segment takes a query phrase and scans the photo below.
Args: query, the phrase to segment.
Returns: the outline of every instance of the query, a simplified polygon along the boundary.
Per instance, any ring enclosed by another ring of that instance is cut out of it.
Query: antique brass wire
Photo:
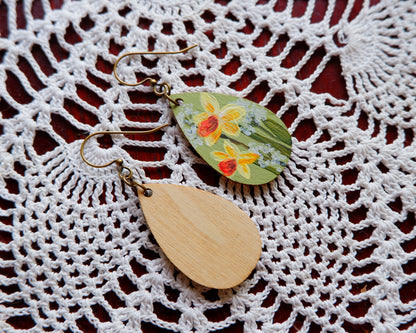
[[[113,160],[107,163],[100,165],[94,164],[87,160],[84,153],[84,148],[87,141],[93,137],[99,135],[133,134],[148,134],[153,133],[169,125],[165,124],[150,130],[123,131],[101,131],[93,133],[87,136],[82,143],[80,149],[80,154],[83,161],[88,165],[95,168],[102,168],[110,166],[112,164],[116,164],[118,167],[118,173],[121,180],[127,185],[133,187],[140,187],[144,192],[146,196],[151,196],[151,190],[142,184],[137,182],[133,180],[133,172],[131,168],[124,165],[124,161],[119,158]],[[123,172],[127,170],[127,174]]]
[[[152,85],[153,91],[156,95],[160,97],[164,96],[171,102],[178,106],[179,102],[175,100],[170,97],[171,86],[167,82],[157,83],[157,80],[149,77],[135,83],[129,83],[125,81],[120,78],[117,72],[117,67],[120,61],[124,58],[129,56],[140,55],[160,55],[175,54],[184,53],[193,48],[199,44],[195,44],[178,51],[156,51],[130,52],[123,55],[118,58],[114,65],[113,71],[116,78],[119,82],[125,85],[130,86],[136,86],[141,85],[148,82]]]

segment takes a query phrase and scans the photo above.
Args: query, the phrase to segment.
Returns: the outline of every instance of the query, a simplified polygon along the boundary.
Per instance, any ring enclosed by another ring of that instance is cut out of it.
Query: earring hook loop
[[[148,134],[153,133],[169,125],[170,124],[164,124],[162,125],[150,130],[123,131],[101,131],[95,132],[87,136],[82,143],[80,149],[80,154],[83,161],[88,165],[95,168],[103,168],[115,164],[119,167],[119,177],[128,185],[132,187],[138,187],[142,188],[145,193],[150,193],[148,188],[132,179],[133,172],[131,168],[124,166],[124,162],[121,158],[115,159],[105,164],[99,165],[92,163],[86,159],[84,149],[87,142],[89,140],[93,137],[99,135],[113,135],[122,134],[126,135],[133,134]],[[127,174],[123,174],[123,170],[127,170]]]
[[[125,81],[120,78],[117,72],[117,67],[119,63],[123,58],[136,55],[168,55],[184,53],[193,48],[199,45],[197,44],[192,45],[177,51],[153,51],[131,52],[127,53],[119,57],[115,63],[113,68],[113,72],[115,77],[121,84],[133,87],[141,85],[149,81],[153,88],[153,92],[158,96],[164,96],[170,101],[176,105],[180,104],[176,101],[169,97],[171,88],[169,84],[165,82],[158,84],[156,80],[152,78],[148,77],[138,82],[134,83],[129,83]]]

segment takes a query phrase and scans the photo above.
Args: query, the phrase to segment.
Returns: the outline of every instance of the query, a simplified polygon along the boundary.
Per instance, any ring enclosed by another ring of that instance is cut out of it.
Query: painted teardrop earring
[[[152,130],[140,131],[106,131],[94,133],[85,138],[79,150],[83,161],[91,167],[102,168],[117,164],[119,177],[127,185],[136,189],[145,218],[150,229],[159,245],[167,256],[176,267],[192,280],[206,287],[221,289],[234,287],[244,281],[255,267],[259,259],[261,251],[261,242],[259,232],[251,219],[240,209],[230,202],[221,197],[205,191],[190,187],[170,184],[143,184],[135,180],[132,169],[125,165],[123,160],[118,158],[100,166],[90,162],[85,158],[84,147],[88,140],[97,135],[148,134],[159,130],[168,125],[163,125]]]
[[[219,173],[234,181],[245,184],[254,185],[264,184],[271,181],[279,175],[288,162],[291,152],[291,137],[285,125],[273,112],[258,104],[242,98],[217,93],[199,92],[185,93],[170,95],[171,87],[167,82],[158,83],[154,78],[148,78],[136,83],[129,83],[122,80],[117,73],[117,66],[123,58],[136,55],[162,55],[183,53],[197,46],[193,45],[178,51],[158,52],[147,51],[127,53],[118,58],[114,66],[114,75],[119,82],[128,86],[136,86],[149,82],[153,87],[153,92],[160,97],[164,96],[168,99],[177,122],[188,141],[204,160]]]

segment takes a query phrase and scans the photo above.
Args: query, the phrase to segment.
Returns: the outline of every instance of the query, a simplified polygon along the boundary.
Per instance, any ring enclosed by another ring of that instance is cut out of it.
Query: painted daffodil
[[[227,177],[232,176],[236,171],[242,176],[249,180],[251,175],[249,165],[255,162],[259,157],[257,153],[249,152],[241,153],[238,147],[232,143],[228,140],[224,140],[224,152],[219,151],[215,151],[211,153],[212,157],[217,161],[219,161],[218,166],[219,170]]]
[[[194,120],[198,125],[197,134],[204,138],[207,145],[211,146],[216,143],[223,131],[226,135],[235,137],[240,134],[240,129],[237,121],[243,117],[246,113],[244,108],[235,104],[228,104],[221,108],[216,98],[212,95],[208,93],[201,93],[201,103],[205,111],[202,113],[194,116]]]

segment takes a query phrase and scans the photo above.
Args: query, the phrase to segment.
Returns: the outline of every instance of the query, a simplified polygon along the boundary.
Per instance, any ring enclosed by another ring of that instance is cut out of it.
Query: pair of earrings
[[[227,200],[211,193],[194,188],[170,184],[143,184],[134,180],[132,169],[124,165],[123,159],[116,159],[103,165],[96,165],[85,159],[84,148],[86,143],[92,136],[107,134],[148,134],[159,130],[169,124],[165,124],[154,129],[145,131],[107,131],[94,133],[86,137],[80,148],[81,158],[91,167],[101,168],[117,164],[119,176],[124,183],[136,189],[145,218],[150,229],[162,250],[175,266],[192,280],[206,287],[221,289],[234,287],[246,279],[258,262],[261,252],[261,242],[259,233],[254,223],[243,211]],[[198,92],[170,95],[171,87],[167,82],[159,83],[154,79],[148,78],[136,83],[127,83],[117,75],[117,66],[122,59],[129,56],[150,54],[159,55],[184,53],[197,45],[193,45],[182,50],[170,52],[138,52],[126,53],[117,60],[114,66],[114,74],[117,80],[124,85],[135,86],[150,82],[157,97],[166,97],[169,101],[174,115],[183,133],[193,147],[208,164],[218,172],[236,182],[253,185],[264,184],[277,177],[289,160],[291,149],[291,136],[282,121],[266,108],[245,99],[216,93]]]

